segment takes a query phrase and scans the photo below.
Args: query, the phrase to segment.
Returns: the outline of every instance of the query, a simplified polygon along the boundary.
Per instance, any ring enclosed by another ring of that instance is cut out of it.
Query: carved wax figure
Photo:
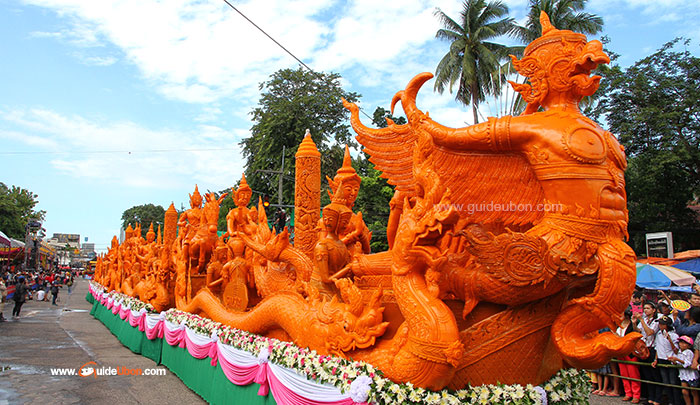
[[[250,211],[247,207],[250,201],[252,194],[252,190],[248,185],[244,174],[243,173],[240,183],[233,196],[236,208],[230,210],[226,217],[227,223],[227,232],[230,237],[234,237],[238,231],[248,234],[255,232],[255,225],[251,218]]]
[[[206,281],[206,285],[215,295],[219,295],[221,291],[225,286],[222,286],[223,277],[222,276],[222,269],[227,259],[227,246],[220,246],[215,249],[212,261],[207,265]]]
[[[190,202],[191,208],[181,214],[178,221],[178,227],[184,228],[184,233],[183,244],[188,244],[190,240],[194,237],[202,221],[202,197],[199,192],[197,186],[195,186],[195,190],[190,196]]]
[[[343,182],[341,181],[334,195],[331,203],[323,208],[323,216],[322,220],[326,234],[320,238],[314,249],[314,261],[317,270],[323,283],[329,283],[333,281],[329,277],[349,263],[351,258],[349,251],[343,241],[339,239],[339,235],[345,230],[352,218],[352,212],[347,206],[347,201],[345,200]]]
[[[331,190],[337,190],[339,185],[343,183],[343,189],[345,205],[351,212],[358,194],[360,188],[361,180],[352,166],[352,162],[348,147],[346,144],[343,165],[337,172],[333,179],[327,178]],[[353,255],[357,253],[370,253],[370,249],[371,233],[367,227],[362,217],[362,213],[352,213],[351,218],[346,228],[338,235]],[[321,233],[322,238],[325,227],[320,223]],[[329,195],[333,200],[333,193],[329,190]],[[356,245],[359,242],[361,248],[357,250]]]

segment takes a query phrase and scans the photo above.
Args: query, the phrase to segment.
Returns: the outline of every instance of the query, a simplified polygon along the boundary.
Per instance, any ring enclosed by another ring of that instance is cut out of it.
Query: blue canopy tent
[[[673,265],[673,267],[684,270],[685,271],[696,274],[700,274],[700,258],[694,258],[696,259],[689,260]]]

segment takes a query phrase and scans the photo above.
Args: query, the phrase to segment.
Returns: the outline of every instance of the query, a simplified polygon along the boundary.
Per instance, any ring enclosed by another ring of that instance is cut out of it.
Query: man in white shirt
[[[667,316],[663,316],[658,322],[659,326],[659,330],[656,334],[654,344],[656,351],[656,360],[652,363],[652,367],[656,367],[659,364],[671,364],[668,358],[677,355],[679,351],[678,344],[679,337],[673,330],[673,319]],[[680,385],[677,368],[660,367],[661,381],[665,384],[676,385]],[[682,404],[683,401],[680,389],[664,386],[662,389],[666,394],[669,399],[673,398],[673,404]]]

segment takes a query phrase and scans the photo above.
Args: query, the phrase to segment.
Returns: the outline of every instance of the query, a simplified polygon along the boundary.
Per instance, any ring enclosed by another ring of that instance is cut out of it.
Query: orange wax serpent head
[[[343,188],[345,203],[348,208],[352,208],[353,207],[358,194],[361,182],[361,179],[352,166],[352,160],[350,155],[348,146],[346,144],[342,168],[341,167],[337,172],[333,179],[327,178],[331,190],[337,190],[340,183],[343,183]],[[333,192],[329,191],[328,190],[329,195],[333,200]]]
[[[234,201],[237,207],[247,207],[249,203],[252,196],[252,190],[249,186],[245,177],[245,174],[243,174],[238,188],[235,190]]]
[[[530,84],[521,84],[510,82],[514,89],[529,103],[523,115],[536,112],[540,106],[547,107],[549,99],[558,100],[562,95],[572,97],[574,102],[578,103],[582,97],[594,94],[598,89],[601,76],[589,76],[598,65],[610,63],[610,58],[603,50],[602,43],[597,40],[588,41],[585,35],[567,30],[556,29],[551,23],[546,13],[542,12],[540,18],[543,33],[541,37],[535,40],[526,47],[523,58],[519,60],[514,56],[510,55],[514,66],[519,73],[529,79]]]

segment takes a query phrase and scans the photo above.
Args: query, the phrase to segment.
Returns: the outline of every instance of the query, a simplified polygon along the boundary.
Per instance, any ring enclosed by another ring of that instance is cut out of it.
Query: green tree
[[[645,232],[673,231],[676,249],[700,248],[700,226],[696,215],[687,207],[700,197],[700,103],[700,58],[693,56],[688,50],[677,50],[680,40],[678,39],[664,45],[661,49],[626,69],[615,66],[601,72],[603,85],[594,113],[608,123],[610,131],[617,135],[625,147],[629,162],[626,177],[630,218],[629,226],[633,246],[638,253],[644,252],[644,236]]]
[[[322,156],[322,175],[331,175],[342,163],[344,143],[354,146],[347,121],[349,113],[342,105],[341,97],[352,102],[357,101],[360,96],[356,93],[343,91],[340,82],[340,75],[333,73],[315,73],[300,68],[296,69],[285,69],[275,72],[268,81],[260,84],[260,88],[263,92],[258,105],[251,113],[254,122],[250,136],[241,142],[243,154],[246,160],[245,169],[247,180],[253,190],[272,196],[271,202],[277,203],[278,174],[262,172],[261,170],[280,170],[283,150],[285,157],[283,202],[290,205],[293,201],[294,190],[293,183],[295,168],[294,155],[308,128]]]
[[[455,100],[463,104],[472,106],[474,122],[478,122],[477,108],[480,102],[484,101],[487,95],[499,95],[501,90],[500,83],[505,83],[505,71],[501,71],[501,65],[511,51],[509,47],[492,41],[497,38],[511,32],[514,26],[514,18],[506,17],[509,11],[507,6],[500,1],[485,2],[487,0],[465,0],[458,22],[439,9],[434,12],[443,27],[437,31],[436,38],[451,42],[449,51],[441,60],[436,69],[436,81],[434,87],[441,95],[448,86],[451,94],[455,85],[457,85]]]
[[[386,118],[390,118],[396,124],[401,125],[406,124],[407,121],[405,117],[399,116],[401,117],[396,117],[392,116],[390,111],[385,109],[381,107],[377,107],[373,113],[372,122],[376,127],[383,128],[387,126]]]
[[[526,44],[528,44],[542,35],[542,28],[540,22],[541,11],[545,11],[554,27],[563,30],[569,30],[580,33],[593,35],[602,31],[603,25],[603,20],[600,16],[580,11],[584,9],[588,0],[529,0],[529,12],[524,26],[516,26],[512,33]]]
[[[141,228],[142,237],[145,237],[151,223],[154,223],[154,231],[157,231],[158,224],[163,224],[164,219],[165,209],[161,206],[148,203],[148,204],[141,205],[132,207],[124,211],[122,215],[122,224],[123,228],[127,228],[130,223],[134,228],[137,224],[141,224],[142,230]]]
[[[42,210],[34,210],[39,201],[37,200],[38,196],[30,191],[17,186],[8,187],[5,183],[0,182],[0,230],[10,237],[15,239],[22,240],[25,238],[26,226],[30,220],[43,221],[45,216],[46,212]]]

